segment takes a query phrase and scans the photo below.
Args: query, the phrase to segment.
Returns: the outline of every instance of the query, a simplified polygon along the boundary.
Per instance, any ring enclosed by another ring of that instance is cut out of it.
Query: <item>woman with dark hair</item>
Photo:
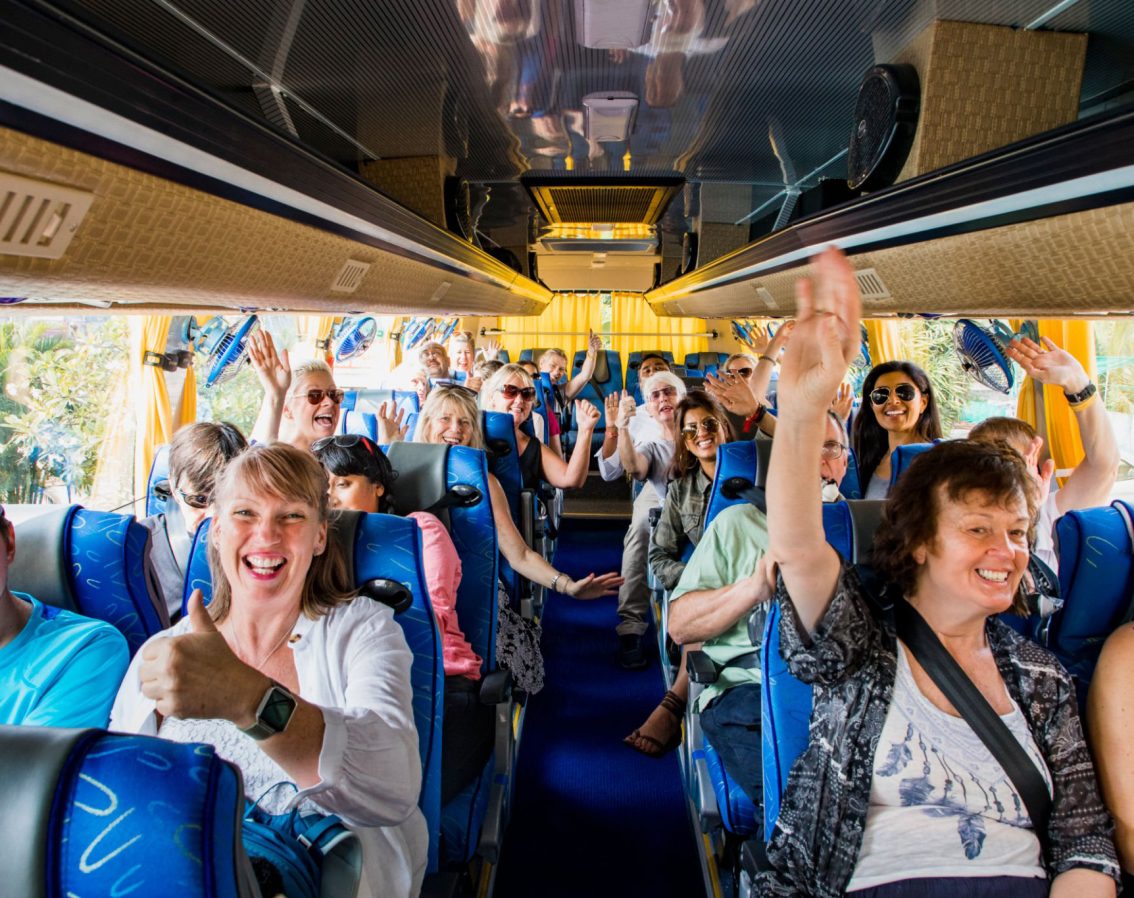
[[[1000,619],[1000,613],[1019,607],[1036,502],[1036,487],[1019,454],[1004,444],[949,440],[918,457],[893,491],[875,539],[873,559],[885,600],[873,601],[853,567],[825,542],[816,469],[829,401],[859,347],[859,296],[853,270],[833,248],[814,261],[816,282],[799,285],[797,331],[786,352],[779,382],[781,404],[768,481],[769,552],[779,566],[780,648],[792,674],[815,687],[808,746],[793,765],[767,849],[768,866],[754,885],[760,895],[880,898],[959,896],[963,898],[1111,898],[1119,872],[1112,835],[1078,717],[1072,680],[1049,652],[1018,634]],[[938,642],[955,675],[940,680],[970,687],[989,708],[987,725],[974,727],[939,687],[925,645],[912,652],[906,641],[907,626],[927,643]],[[1009,774],[985,742],[984,728],[997,729],[1019,762]],[[1034,789],[1016,785],[1030,776]]]
[[[111,712],[112,730],[153,734],[178,742],[208,743],[241,770],[245,794],[265,813],[337,814],[357,834],[363,850],[361,896],[417,896],[424,873],[429,838],[417,804],[422,776],[410,678],[412,656],[391,608],[376,602],[356,600],[352,573],[342,548],[329,536],[328,476],[310,452],[282,443],[250,448],[236,457],[219,477],[207,548],[214,595],[207,609],[196,589],[180,623],[147,641],[132,661]]]
[[[714,476],[718,446],[734,438],[725,410],[704,390],[690,390],[679,403],[674,415],[677,436],[667,492],[658,524],[652,536],[648,557],[650,566],[663,588],[671,591],[677,584],[685,567],[686,552],[697,544],[703,534],[707,507]],[[685,652],[698,646],[683,646],[681,664],[673,685],[643,725],[625,738],[625,743],[650,757],[658,757],[675,748],[681,741],[681,724],[688,697],[688,676],[685,663]]]
[[[482,771],[493,749],[493,708],[478,701],[482,662],[459,627],[456,609],[457,594],[462,574],[460,558],[445,525],[430,512],[417,511],[406,515],[418,523],[422,538],[424,570],[431,606],[441,632],[445,675],[445,695],[442,748],[442,804],[446,804]],[[389,512],[391,495],[397,475],[385,454],[366,437],[356,434],[344,434],[318,441],[311,448],[329,475],[330,507],[372,513]]]
[[[853,447],[856,454],[860,481],[864,486],[866,499],[885,499],[889,488],[891,452],[900,445],[937,440],[942,436],[937,405],[928,376],[919,366],[907,361],[890,361],[875,366],[863,381],[862,406],[853,426]]]

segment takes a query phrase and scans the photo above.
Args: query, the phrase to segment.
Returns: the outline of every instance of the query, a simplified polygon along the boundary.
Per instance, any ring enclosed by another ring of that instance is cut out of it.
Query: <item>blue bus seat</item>
[[[781,800],[792,766],[808,744],[813,689],[791,675],[780,652],[779,627],[781,613],[778,603],[773,602],[766,619],[763,636],[761,701],[763,753],[762,760],[765,834],[769,836],[778,816]],[[856,564],[868,564],[874,533],[881,519],[883,501],[844,501],[823,505],[823,524],[827,541],[844,558]]]
[[[164,444],[155,448],[153,459],[147,481],[146,508],[146,516],[149,517],[166,511],[171,500],[171,493],[173,485],[169,483],[169,444]]]
[[[684,366],[691,371],[700,371],[707,374],[710,366],[714,371],[725,364],[728,354],[721,352],[706,351],[687,354],[684,359]]]
[[[132,656],[148,638],[169,626],[169,616],[150,562],[150,532],[131,516],[88,509],[76,505],[57,508],[22,520],[16,526],[17,555],[9,570],[9,588],[35,596],[39,601],[110,623],[125,636]]]
[[[899,446],[891,452],[891,471],[889,488],[891,492],[900,478],[909,467],[913,460],[919,455],[933,448],[936,443],[928,442],[926,443],[916,443]]]
[[[511,363],[510,354],[508,350],[503,348],[497,351],[497,359],[507,364]]]
[[[662,356],[672,370],[675,363],[672,352],[658,350],[642,350],[629,353],[627,360],[625,379],[625,389],[633,395],[636,401],[640,404],[641,400],[639,377],[639,370],[643,356],[656,354]]]
[[[394,443],[389,450],[389,458],[398,475],[394,499],[398,514],[423,509],[435,512],[448,527],[462,564],[462,579],[458,588],[457,611],[461,628],[474,651],[482,658],[482,672],[486,677],[496,671],[497,590],[499,553],[489,492],[486,452],[461,446]],[[514,704],[510,700],[496,704],[496,750],[480,776],[442,809],[441,826],[442,865],[464,865],[476,854],[495,864],[506,824],[515,760],[513,721]],[[470,487],[477,493],[476,501],[444,506],[456,488]]]
[[[419,801],[430,835],[428,872],[438,869],[438,848],[440,828],[441,735],[444,698],[444,674],[440,632],[433,613],[426,584],[420,532],[416,521],[394,515],[341,511],[332,515],[327,534],[344,548],[360,590],[358,601],[366,600],[366,584],[375,580],[392,580],[406,588],[410,600],[405,608],[395,608],[395,620],[401,625],[406,641],[414,656],[411,672],[414,715],[423,770],[422,790]],[[186,599],[193,589],[201,589],[206,604],[212,599],[212,582],[207,560],[208,531],[211,520],[207,518],[198,529],[191,554]]]
[[[384,389],[346,390],[341,408],[340,433],[358,433],[366,436],[373,442],[378,443],[376,415],[383,402],[392,402],[398,410],[404,411],[407,421],[419,412],[419,399],[416,391],[404,391]]]
[[[590,448],[584,447],[585,451],[592,454],[601,445],[606,425],[605,418],[605,397],[622,389],[622,373],[620,357],[617,352],[605,350],[598,353],[594,374],[574,399],[590,401],[598,409],[600,417],[592,436]],[[565,450],[575,445],[578,429],[573,401],[568,411],[570,415],[570,425],[566,438]],[[580,373],[586,354],[583,350],[575,353],[572,365],[572,376]]]
[[[16,825],[10,826],[0,867],[6,895],[191,895],[203,898],[253,898],[260,893],[240,840],[244,800],[240,771],[216,755],[212,746],[172,742],[154,737],[57,728],[2,726],[0,730],[0,786]]]
[[[1062,607],[1052,615],[1046,643],[1076,680],[1081,709],[1105,639],[1122,623],[1131,619],[1134,601],[1134,504],[1116,499],[1111,505],[1067,512],[1056,522]]]
[[[715,474],[706,513],[706,528],[723,509],[749,500],[750,491],[754,488],[762,490],[765,486],[772,441],[761,436],[753,440],[738,441],[722,444],[718,447]]]
[[[536,515],[536,496],[534,491],[524,488],[519,462],[513,419],[508,413],[486,411],[482,413],[488,469],[498,480],[507,498],[513,521],[529,547],[537,551],[534,523]],[[500,558],[500,574],[514,606],[520,609],[525,600],[531,602],[531,583],[512,569],[505,559]]]
[[[846,472],[839,486],[840,493],[847,499],[857,500],[864,498],[859,476],[857,457],[852,447],[847,446],[847,467]]]

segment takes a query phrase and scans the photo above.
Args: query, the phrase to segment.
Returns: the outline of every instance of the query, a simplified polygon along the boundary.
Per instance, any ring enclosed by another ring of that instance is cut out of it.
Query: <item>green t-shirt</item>
[[[768,548],[767,517],[754,506],[746,502],[725,509],[715,517],[698,544],[670,598],[673,603],[686,593],[730,585],[750,575]],[[755,649],[749,638],[746,614],[736,621],[732,627],[717,637],[704,643],[703,649],[712,660],[721,664]],[[760,683],[761,677],[758,667],[748,669],[725,667],[717,682],[705,687],[695,703],[695,710],[699,712],[711,701],[727,689],[745,683]]]

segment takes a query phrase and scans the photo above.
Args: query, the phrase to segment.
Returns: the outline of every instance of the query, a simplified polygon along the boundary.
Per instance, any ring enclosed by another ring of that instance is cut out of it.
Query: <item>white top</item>
[[[320,783],[296,793],[286,786],[275,790],[261,805],[278,812],[296,806],[339,815],[358,835],[363,848],[363,876],[359,896],[416,896],[420,889],[427,857],[428,835],[425,820],[417,806],[422,776],[410,681],[411,653],[389,607],[367,600],[357,600],[339,607],[314,622],[301,615],[291,643],[301,696],[321,708],[326,726],[318,764]],[[247,797],[256,799],[274,783],[288,782],[290,777],[229,721],[183,721],[170,718],[164,721],[159,735],[178,741],[210,741],[219,755],[241,767]],[[141,693],[139,669],[143,652],[138,651],[130,665],[111,712],[110,729],[123,732],[157,734],[154,702]],[[190,629],[187,617],[150,640],[183,634]]]
[[[1036,534],[1034,553],[1042,561],[1048,565],[1054,573],[1058,573],[1058,556],[1055,544],[1055,526],[1060,514],[1056,501],[1057,495],[1056,491],[1052,490],[1045,501],[1040,507],[1037,515]]]
[[[889,478],[883,479],[876,473],[871,476],[864,494],[864,499],[871,500],[882,500],[888,498],[889,486]]]
[[[904,648],[899,642],[897,671],[891,704],[876,749],[870,799],[862,846],[847,892],[904,880],[934,877],[1008,876],[1046,878],[1039,846],[1027,810],[1007,775],[966,721],[937,709],[920,691],[913,678]],[[1052,787],[1049,773],[1020,709],[1013,700],[1013,711],[1001,718]]]
[[[635,449],[648,457],[650,467],[646,478],[655,488],[660,502],[664,502],[669,467],[673,453],[673,442],[665,439],[663,428],[643,407],[639,407],[629,422],[628,430]],[[605,481],[615,481],[626,474],[617,450],[608,458],[603,458],[601,446],[595,453],[600,474]]]

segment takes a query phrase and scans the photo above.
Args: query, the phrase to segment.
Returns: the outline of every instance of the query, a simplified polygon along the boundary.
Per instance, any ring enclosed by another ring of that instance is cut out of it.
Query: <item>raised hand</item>
[[[636,413],[637,408],[636,403],[630,391],[624,391],[618,403],[616,417],[616,425],[621,428],[628,427],[630,421]]]
[[[733,413],[747,418],[756,412],[759,404],[747,380],[739,377],[725,379],[710,373],[705,377],[705,388],[707,392],[719,401],[726,410]]]
[[[383,401],[380,405],[376,415],[377,431],[377,439],[379,444],[388,445],[394,442],[404,440],[408,431],[408,423],[403,423],[406,416],[404,408],[398,408],[393,402]]]
[[[601,414],[598,409],[593,404],[586,400],[575,400],[574,404],[575,410],[575,417],[578,424],[578,430],[592,432],[601,418]]]
[[[618,391],[613,391],[604,397],[604,406],[607,425],[607,430],[613,430],[622,425],[618,423],[619,409],[620,402]]]
[[[157,710],[162,716],[186,719],[236,719],[249,712],[249,702],[254,703],[257,689],[261,695],[266,689],[266,678],[236,656],[204,606],[200,590],[195,590],[188,601],[189,632],[178,636],[157,639],[144,646],[139,672],[143,694],[155,701]]]
[[[481,350],[483,359],[487,361],[496,360],[503,345],[494,339],[484,343]]]
[[[277,354],[271,334],[261,329],[256,331],[248,341],[249,359],[266,393],[281,398],[287,394],[292,378],[287,349]]]
[[[813,260],[813,278],[796,281],[797,321],[792,339],[784,354],[778,386],[781,414],[794,415],[798,411],[805,415],[828,408],[860,346],[861,297],[852,267],[840,251],[832,246]]]
[[[787,345],[790,338],[796,327],[796,321],[793,319],[788,319],[782,323],[771,340],[768,346],[765,354],[774,359],[778,359],[779,355]]]
[[[1050,492],[1051,482],[1055,472],[1055,461],[1049,457],[1041,464],[1039,459],[1044,445],[1043,437],[1036,436],[1032,441],[1028,450],[1024,455],[1024,460],[1029,474],[1036,483],[1038,493],[1037,505],[1042,505],[1046,500]]]
[[[835,398],[831,404],[831,409],[844,422],[848,421],[853,405],[855,394],[851,385],[844,380],[839,386]]]
[[[603,348],[602,339],[591,330],[589,328],[588,333],[588,343],[587,352],[597,352]]]
[[[1059,347],[1047,337],[1042,337],[1043,347],[1028,337],[1013,339],[1007,348],[1007,355],[1024,369],[1027,374],[1039,383],[1057,385],[1068,393],[1076,393],[1086,388],[1089,378],[1082,364],[1070,353]]]
[[[616,595],[624,579],[617,573],[613,572],[597,576],[593,573],[579,580],[572,580],[565,589],[566,593],[575,598],[587,600],[610,595]]]
[[[470,374],[466,379],[463,385],[468,389],[474,392],[479,392],[483,384],[482,378],[474,375]]]

